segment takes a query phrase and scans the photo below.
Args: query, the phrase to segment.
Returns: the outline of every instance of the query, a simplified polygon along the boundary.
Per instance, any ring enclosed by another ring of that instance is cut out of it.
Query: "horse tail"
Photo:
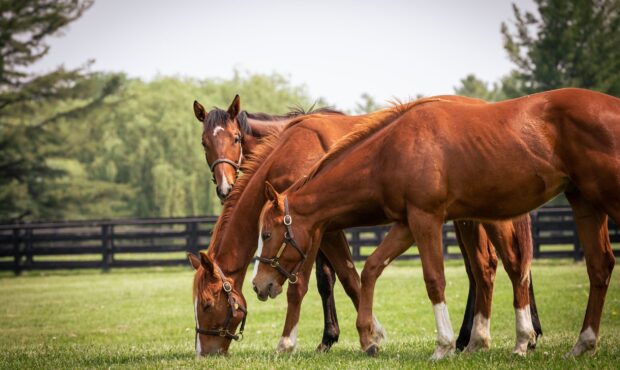
[[[529,279],[530,274],[531,262],[533,258],[533,247],[531,231],[531,226],[530,228],[531,220],[528,213],[513,220],[514,232],[514,240],[518,247],[521,257],[521,266],[520,264],[521,272],[520,281],[523,283]]]

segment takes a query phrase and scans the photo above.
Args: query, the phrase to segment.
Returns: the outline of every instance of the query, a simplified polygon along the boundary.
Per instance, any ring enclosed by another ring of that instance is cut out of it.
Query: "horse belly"
[[[484,220],[507,219],[526,213],[544,204],[562,191],[568,182],[567,177],[559,171],[539,168],[514,168],[509,170],[474,174],[466,183],[462,190],[453,192],[457,195],[449,207],[447,213],[448,219],[471,218]]]

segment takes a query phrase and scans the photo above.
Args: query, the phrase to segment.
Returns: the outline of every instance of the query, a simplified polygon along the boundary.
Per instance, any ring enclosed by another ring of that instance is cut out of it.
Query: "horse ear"
[[[195,100],[193,104],[193,107],[196,118],[201,122],[203,122],[206,117],[207,114],[205,108],[200,103]]]
[[[200,251],[200,262],[203,267],[207,273],[211,276],[216,276],[215,269],[215,263],[212,256],[207,253],[203,251]]]
[[[277,205],[279,194],[275,189],[270,183],[271,182],[267,181],[265,183],[265,195],[267,199]]]
[[[201,263],[200,259],[197,256],[190,252],[188,252],[187,255],[189,261],[192,267],[196,270],[200,267]]]
[[[229,108],[228,109],[228,113],[230,116],[232,121],[236,118],[240,111],[240,98],[238,94],[236,94]]]

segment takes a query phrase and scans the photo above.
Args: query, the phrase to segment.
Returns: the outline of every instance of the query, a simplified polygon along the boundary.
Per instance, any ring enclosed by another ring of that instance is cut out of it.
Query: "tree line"
[[[231,97],[238,93],[244,97],[244,109],[280,114],[294,106],[310,106],[314,101],[303,86],[295,86],[279,74],[236,74],[230,79],[196,79],[161,76],[147,82],[120,74],[92,72],[87,62],[83,67],[71,70],[61,68],[43,75],[30,74],[27,69],[48,52],[46,38],[58,33],[92,6],[92,0],[36,0],[20,1],[0,0],[0,216],[0,220],[31,219],[48,220],[134,217],[161,217],[216,214],[221,210],[200,145],[201,126],[193,117],[191,102],[197,98],[214,106],[226,107]],[[498,81],[490,84],[472,75],[466,76],[455,88],[455,93],[495,101],[565,86],[585,87],[620,97],[620,0],[536,0],[537,13],[524,12],[514,5],[514,20],[501,26],[505,50],[515,68]],[[354,113],[363,113],[381,108],[370,95],[363,93]]]

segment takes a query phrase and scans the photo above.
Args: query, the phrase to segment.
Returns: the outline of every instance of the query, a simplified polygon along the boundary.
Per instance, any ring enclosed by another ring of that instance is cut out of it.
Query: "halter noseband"
[[[230,165],[235,169],[236,173],[236,177],[238,176],[243,158],[243,148],[240,143],[240,154],[237,162],[235,162],[229,159],[225,158],[221,158],[217,159],[211,164],[209,164],[209,167],[212,173],[212,179],[213,183],[216,183],[215,175],[214,170],[217,165],[224,163]]]
[[[265,258],[260,256],[254,257],[257,261],[268,264],[287,278],[290,284],[296,284],[298,280],[298,274],[301,267],[304,263],[306,261],[307,255],[300,249],[295,240],[292,228],[292,218],[289,212],[288,198],[285,195],[284,200],[285,215],[284,216],[283,223],[286,229],[283,242],[275,257],[271,258]],[[287,245],[290,245],[301,255],[302,259],[291,272],[286,271],[279,263],[279,259],[283,253]]]
[[[211,336],[223,337],[232,340],[239,341],[243,340],[243,334],[247,316],[247,309],[242,305],[236,301],[232,294],[233,287],[229,282],[225,280],[225,276],[219,266],[216,265],[222,282],[222,289],[227,296],[228,303],[230,308],[223,326],[218,329],[202,329],[198,327],[200,323],[196,322],[197,326],[195,329],[196,333]],[[243,317],[239,331],[235,335],[234,331],[231,333],[228,328],[237,309],[243,312]]]

